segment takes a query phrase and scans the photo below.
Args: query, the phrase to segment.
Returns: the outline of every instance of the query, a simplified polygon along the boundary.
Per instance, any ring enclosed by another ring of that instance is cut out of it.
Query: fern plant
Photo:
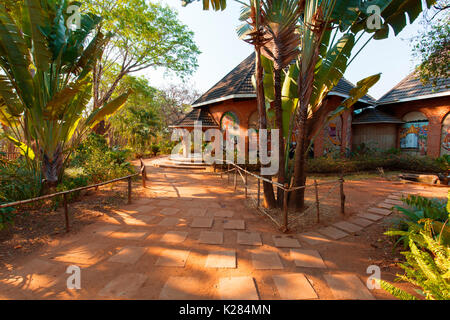
[[[406,272],[402,275],[398,275],[397,281],[406,281],[420,288],[417,292],[423,296],[428,300],[450,300],[450,248],[448,244],[444,244],[442,240],[442,231],[438,234],[434,234],[434,227],[432,219],[421,220],[423,223],[423,228],[419,228],[415,226],[406,231],[389,231],[384,234],[391,236],[406,236],[409,241],[409,251],[402,252],[406,259],[404,263],[398,265]],[[385,281],[380,280],[380,286],[386,291],[398,298],[405,300],[417,299],[415,297]],[[443,230],[446,226],[447,220],[443,225]]]
[[[407,218],[410,222],[416,222],[422,219],[431,219],[437,221],[444,222],[447,218],[448,212],[446,207],[447,203],[444,201],[437,199],[429,199],[421,196],[409,195],[401,200],[410,208],[404,208],[400,206],[395,206],[396,209]]]

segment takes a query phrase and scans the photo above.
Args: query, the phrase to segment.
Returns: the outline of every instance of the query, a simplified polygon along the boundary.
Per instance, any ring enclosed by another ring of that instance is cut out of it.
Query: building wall
[[[398,125],[394,124],[361,124],[357,125],[353,125],[353,151],[355,148],[363,143],[367,146],[371,148],[375,148],[381,150],[387,150],[392,148],[396,148],[397,144],[397,139]]]
[[[441,147],[444,142],[442,136],[442,128],[445,117],[450,111],[450,96],[445,97],[440,97],[436,98],[405,102],[382,106],[383,110],[392,114],[401,119],[408,113],[416,111],[423,113],[427,118],[429,122],[427,136],[427,155],[433,157],[439,157],[441,153]],[[400,149],[400,127],[397,132],[396,147]]]

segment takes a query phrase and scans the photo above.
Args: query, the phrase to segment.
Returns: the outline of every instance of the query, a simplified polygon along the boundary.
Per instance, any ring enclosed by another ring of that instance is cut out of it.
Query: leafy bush
[[[444,222],[448,219],[448,213],[446,208],[447,202],[437,199],[429,199],[421,196],[409,195],[401,200],[410,208],[404,208],[400,206],[395,206],[396,209],[402,214],[410,221],[416,223],[422,219],[431,219],[435,221]]]
[[[436,236],[432,219],[426,219],[421,221],[423,226],[411,223],[411,228],[407,231],[389,231],[385,234],[392,236],[406,236],[408,240],[409,251],[401,253],[406,257],[406,262],[398,265],[406,272],[402,275],[398,275],[397,281],[406,281],[421,288],[421,290],[415,290],[428,300],[450,300],[450,249],[448,240],[442,237],[446,223],[442,224],[442,231]],[[415,297],[396,287],[384,281],[380,280],[380,284],[383,289],[395,296],[404,300],[415,300]]]
[[[132,166],[127,160],[130,154],[130,150],[122,150],[116,147],[110,148],[107,144],[106,139],[102,136],[92,133],[91,133],[85,141],[80,145],[75,153],[71,163],[74,167],[78,167],[82,168],[84,173],[92,183],[97,183],[116,178],[128,175],[135,172]]]
[[[155,156],[159,153],[161,148],[160,146],[156,144],[152,144],[151,147],[151,151],[153,156]]]
[[[310,173],[335,173],[346,172],[344,173],[367,171],[374,171],[381,167],[385,170],[400,171],[439,173],[440,172],[444,172],[446,169],[442,162],[436,160],[428,157],[421,157],[404,154],[396,154],[392,153],[381,156],[360,156],[349,159],[335,159],[328,157],[323,157],[311,159],[308,159],[307,166],[307,171]]]

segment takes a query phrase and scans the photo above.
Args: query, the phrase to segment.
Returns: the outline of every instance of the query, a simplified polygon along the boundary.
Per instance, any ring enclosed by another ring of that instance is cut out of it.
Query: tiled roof
[[[437,83],[436,87],[433,87],[432,83],[425,84],[424,86],[415,71],[401,81],[393,88],[378,100],[376,104],[384,104],[396,102],[400,101],[404,99],[412,100],[423,98],[426,96],[432,97],[432,95],[441,94],[450,94],[450,78],[439,80]]]
[[[391,115],[381,111],[380,110],[373,107],[370,107],[365,109],[360,113],[354,116],[353,119],[352,124],[358,124],[381,123],[391,123],[398,124],[403,123],[405,122]]]
[[[215,121],[206,108],[198,108],[193,110],[189,113],[182,119],[170,127],[194,127],[194,122],[197,121],[201,121],[202,123],[202,127],[212,127],[217,128],[219,127]]]
[[[252,98],[256,97],[256,92],[252,84],[251,78],[254,73],[255,67],[254,58],[255,60],[255,54],[253,53],[243,61],[216,84],[192,104],[194,108],[211,103],[212,101],[216,102],[236,98]],[[332,90],[331,94],[337,94],[348,95],[349,91],[355,86],[353,84],[344,78],[342,78],[336,87]],[[375,103],[375,99],[368,94],[361,99],[370,104]]]

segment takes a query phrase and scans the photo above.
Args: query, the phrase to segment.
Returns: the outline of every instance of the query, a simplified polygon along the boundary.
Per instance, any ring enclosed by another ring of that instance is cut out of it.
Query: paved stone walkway
[[[133,205],[118,208],[100,221],[88,226],[80,233],[71,235],[46,247],[39,252],[16,262],[12,271],[0,274],[0,298],[41,299],[101,299],[105,298],[120,299],[124,298],[135,299],[372,299],[381,294],[369,291],[365,284],[367,276],[363,267],[355,271],[341,270],[331,254],[334,246],[347,246],[345,239],[384,218],[391,213],[391,207],[399,202],[401,193],[392,193],[379,205],[363,210],[356,216],[313,231],[297,234],[284,235],[250,209],[246,208],[240,193],[236,193],[219,177],[155,169],[149,175],[150,179],[147,196],[133,201]],[[81,269],[81,290],[68,290],[66,285],[67,277],[66,270],[69,265],[78,265]]]

